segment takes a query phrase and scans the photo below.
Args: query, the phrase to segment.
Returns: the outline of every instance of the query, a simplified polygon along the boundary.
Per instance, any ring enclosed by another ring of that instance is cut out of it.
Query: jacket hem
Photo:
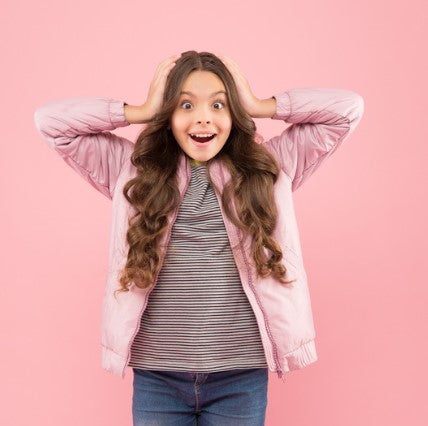
[[[105,370],[110,372],[123,378],[125,377],[125,372],[126,358],[118,354],[106,346],[102,345],[102,368]]]
[[[290,352],[283,356],[282,371],[284,373],[303,368],[310,364],[315,363],[318,359],[315,344],[315,340],[313,339],[300,346],[300,347]],[[125,358],[102,344],[102,368],[124,379],[125,375],[126,356]]]
[[[302,345],[298,348],[284,355],[283,360],[283,372],[287,372],[298,369],[301,369],[312,363],[314,363],[318,358],[315,345],[315,340],[313,339]]]

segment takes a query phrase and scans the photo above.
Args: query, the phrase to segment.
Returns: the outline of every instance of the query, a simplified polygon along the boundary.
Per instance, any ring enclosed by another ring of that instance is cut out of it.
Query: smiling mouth
[[[209,141],[213,139],[216,135],[216,134],[211,135],[213,136],[203,137],[194,136],[190,134],[188,135],[195,141],[199,143],[204,143]]]

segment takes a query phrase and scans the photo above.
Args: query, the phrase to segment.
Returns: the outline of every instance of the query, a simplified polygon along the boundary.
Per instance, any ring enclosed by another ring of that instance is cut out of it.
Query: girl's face
[[[209,71],[193,71],[184,82],[178,103],[171,117],[171,130],[177,142],[187,155],[197,161],[204,162],[215,156],[222,148],[226,142],[231,131],[232,121],[223,82],[217,75]],[[197,136],[208,135],[202,139]]]

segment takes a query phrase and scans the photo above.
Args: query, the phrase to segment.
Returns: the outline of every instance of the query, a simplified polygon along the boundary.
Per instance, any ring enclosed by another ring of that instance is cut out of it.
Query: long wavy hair
[[[274,198],[274,185],[278,178],[280,170],[275,158],[256,140],[258,136],[255,123],[239,102],[238,92],[232,74],[218,57],[208,52],[197,52],[192,50],[183,53],[168,75],[161,107],[137,138],[130,160],[137,170],[137,175],[126,183],[123,189],[124,196],[135,210],[135,214],[129,218],[126,239],[129,246],[127,260],[119,278],[120,288],[116,291],[129,291],[129,287],[132,282],[141,289],[146,289],[152,285],[160,269],[160,258],[161,248],[159,243],[168,225],[168,215],[178,208],[181,199],[177,183],[177,170],[179,158],[183,151],[168,128],[171,116],[178,104],[180,89],[191,72],[198,70],[209,71],[216,74],[224,83],[232,120],[231,132],[225,144],[217,155],[206,162],[208,180],[216,192],[221,195],[221,201],[225,212],[229,218],[245,235],[251,237],[252,255],[258,275],[265,277],[271,274],[282,284],[290,284],[296,280],[287,281],[284,277],[287,269],[281,262],[283,255],[281,248],[272,236],[277,220],[277,210]],[[209,170],[214,157],[220,160],[230,172],[231,178],[221,194],[210,178]],[[230,207],[232,197],[235,203],[237,218]]]

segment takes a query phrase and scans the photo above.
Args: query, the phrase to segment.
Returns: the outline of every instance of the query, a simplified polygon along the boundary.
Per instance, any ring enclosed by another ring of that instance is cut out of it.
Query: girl
[[[35,111],[35,125],[51,147],[83,178],[112,201],[113,214],[107,283],[103,303],[101,344],[103,368],[124,378],[127,365],[133,369],[133,391],[132,408],[134,425],[191,425],[198,420],[201,425],[263,425],[267,402],[268,369],[284,380],[283,374],[317,361],[311,304],[294,211],[292,195],[353,131],[362,117],[364,106],[363,98],[354,92],[342,89],[296,88],[281,92],[267,99],[257,99],[236,63],[229,58],[205,52],[189,51],[166,59],[158,66],[145,103],[137,107],[109,97],[73,97],[44,105]],[[279,135],[265,141],[257,134],[253,119],[264,117],[293,123]],[[134,143],[108,131],[133,123],[148,124]]]

